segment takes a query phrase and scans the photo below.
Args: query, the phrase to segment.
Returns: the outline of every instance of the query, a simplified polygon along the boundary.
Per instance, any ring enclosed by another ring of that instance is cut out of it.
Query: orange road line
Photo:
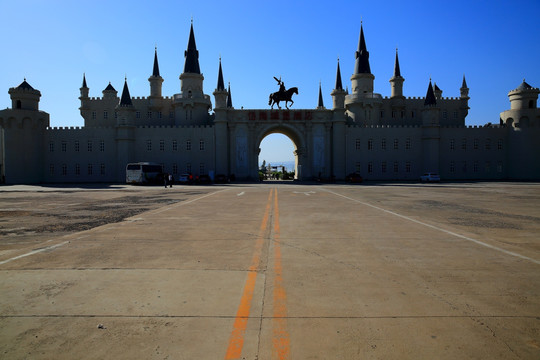
[[[271,189],[267,200],[265,212],[260,227],[251,264],[248,270],[248,274],[233,327],[230,337],[227,352],[225,358],[226,360],[233,359],[238,359],[241,357],[244,341],[244,337],[247,326],[257,275],[257,270],[260,263],[262,248],[264,241],[264,235],[267,228],[272,202],[272,195],[273,189]]]
[[[275,275],[273,297],[273,345],[272,358],[282,360],[289,359],[290,353],[290,339],[287,327],[287,319],[286,292],[283,286],[283,272],[281,260],[280,231],[279,217],[278,196],[276,188],[274,202],[274,269]]]

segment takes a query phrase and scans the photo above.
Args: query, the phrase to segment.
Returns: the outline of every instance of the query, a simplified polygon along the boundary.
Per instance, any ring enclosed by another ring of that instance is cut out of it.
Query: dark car
[[[219,183],[224,184],[222,183],[227,183],[229,180],[227,176],[223,174],[217,174],[215,177],[215,183]]]
[[[211,184],[212,182],[212,181],[209,175],[200,175],[199,177],[198,175],[197,182],[200,184]]]
[[[351,173],[346,176],[346,181],[350,183],[360,183],[364,180],[363,179],[358,173]]]

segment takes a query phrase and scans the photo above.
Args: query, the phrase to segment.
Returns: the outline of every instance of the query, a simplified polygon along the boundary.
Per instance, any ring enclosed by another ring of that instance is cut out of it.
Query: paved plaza
[[[265,182],[260,184],[235,184],[204,186],[144,187],[119,185],[101,186],[0,186],[0,358],[5,359],[513,359],[540,359],[540,183],[470,182],[432,184],[392,183],[348,185]]]

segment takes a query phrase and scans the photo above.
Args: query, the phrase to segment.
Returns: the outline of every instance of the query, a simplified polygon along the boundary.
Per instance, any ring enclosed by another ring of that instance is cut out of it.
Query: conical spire
[[[88,89],[85,77],[85,73],[83,73],[83,79],[82,88]]]
[[[321,82],[319,84],[319,88],[318,105],[317,109],[322,109],[324,108],[323,99],[322,93]]]
[[[193,21],[191,25],[189,38],[187,50],[185,52],[185,60],[184,73],[191,73],[200,74],[200,70],[198,58],[199,56],[196,46],[193,28]]]
[[[399,62],[398,55],[398,51],[396,48],[395,64],[394,73],[394,77],[401,77]]]
[[[337,71],[336,80],[335,89],[338,90],[343,90],[342,85],[341,73],[340,70],[339,59],[338,57]]]
[[[436,100],[432,84],[430,78],[430,80],[426,96],[424,104],[424,106],[435,106],[436,104]]]
[[[219,66],[218,77],[217,88],[216,90],[220,91],[224,90],[224,86],[223,75],[222,71],[221,58],[219,60]]]
[[[155,49],[155,54],[153,67],[153,71],[152,76],[156,77],[160,77],[158,61],[157,54],[157,46]]]
[[[121,97],[120,104],[118,104],[122,107],[124,107],[133,106],[129,91],[127,83],[127,78],[125,78],[125,81]]]
[[[366,73],[371,74],[370,66],[369,61],[369,53],[366,46],[363,30],[363,26],[361,25],[360,39],[358,49],[356,52],[355,75],[356,74]]]
[[[466,82],[465,75],[463,75],[462,87],[461,85],[461,87],[465,89],[466,87],[467,89],[467,84]]]
[[[231,108],[233,107],[232,104],[232,99],[230,87],[230,82],[228,83],[227,98],[227,108]]]

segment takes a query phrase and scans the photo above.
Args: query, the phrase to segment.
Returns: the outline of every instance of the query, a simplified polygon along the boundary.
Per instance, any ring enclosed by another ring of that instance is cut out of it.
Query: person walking
[[[172,174],[168,174],[168,180],[170,187],[171,189],[174,181],[174,178]]]

